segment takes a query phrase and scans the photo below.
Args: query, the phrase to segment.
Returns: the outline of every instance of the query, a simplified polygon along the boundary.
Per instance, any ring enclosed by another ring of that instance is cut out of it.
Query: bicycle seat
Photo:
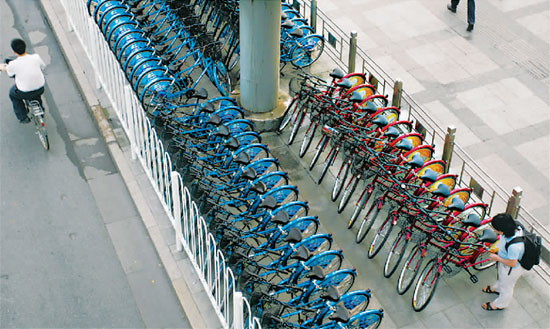
[[[279,211],[271,220],[274,224],[278,225],[282,225],[280,226],[287,224],[289,221],[289,214],[283,211]],[[289,232],[289,236],[292,230],[292,228]]]
[[[201,108],[200,112],[211,113],[215,111],[215,110],[214,106],[210,103],[205,103]],[[194,97],[194,96],[196,92],[193,88],[192,90],[192,95],[189,96],[189,98]]]
[[[294,23],[289,20],[285,20],[281,25],[282,28],[289,29],[293,27],[294,25]]]
[[[165,51],[168,47],[168,45],[166,44],[162,44],[160,45],[155,45],[154,48],[155,51],[161,53]]]
[[[424,163],[424,161],[420,155],[416,154],[415,154],[411,160],[407,161],[407,164],[413,168],[417,168],[421,167]]]
[[[479,216],[477,214],[473,213],[472,213],[468,215],[468,216],[464,221],[463,219],[462,223],[467,226],[478,227],[481,225],[481,221]]]
[[[258,194],[264,194],[267,189],[267,188],[263,182],[259,182],[250,187],[250,190]]]
[[[157,35],[151,35],[151,38],[154,43],[159,44],[163,41],[164,37],[165,36]]]
[[[167,54],[165,53],[160,56],[161,61],[165,64],[169,64],[168,68],[172,71],[179,71],[180,66],[184,65],[183,64],[183,62],[173,63],[170,63],[173,59],[173,55],[171,53]]]
[[[395,138],[399,136],[400,134],[398,130],[394,127],[392,126],[391,128],[390,126],[384,134],[384,136],[386,136],[390,138]]]
[[[196,90],[194,95],[193,96],[193,97],[198,99],[203,100],[208,98],[208,93],[206,89],[204,88],[198,88],[200,89]]]
[[[345,74],[341,69],[337,68],[334,68],[329,75],[331,77],[335,79],[342,79],[345,75]]]
[[[437,173],[431,169],[429,168],[427,168],[419,178],[420,179],[423,181],[428,182],[434,182],[437,178]]]
[[[329,319],[335,321],[339,322],[344,323],[348,322],[351,317],[351,315],[348,310],[341,306],[337,306],[337,308],[335,312],[329,316]]]
[[[289,231],[288,235],[285,237],[284,241],[289,243],[293,243],[294,244],[299,242],[302,241],[302,235],[299,229],[292,227]],[[287,217],[285,218],[288,218],[288,214]]]
[[[157,29],[157,27],[153,25],[154,26],[145,26],[141,28],[144,33],[149,34],[153,32],[153,31]]]
[[[464,202],[459,198],[458,197],[454,197],[451,201],[451,202],[447,207],[447,209],[454,211],[463,211],[465,206]]]
[[[310,254],[309,250],[305,247],[303,246],[299,246],[291,256],[292,259],[295,259],[301,261],[305,261],[309,259],[311,255]]]
[[[340,298],[340,294],[338,290],[333,286],[331,286],[322,294],[321,294],[320,298],[324,300],[327,300],[335,302],[339,300]]]
[[[363,96],[359,93],[354,91],[348,100],[354,103],[359,103],[363,101]]]
[[[225,141],[224,146],[225,147],[229,149],[235,150],[239,148],[240,144],[240,143],[235,137],[231,137]]]
[[[261,208],[269,209],[270,210],[274,210],[277,206],[277,202],[275,198],[273,196],[269,195],[270,196],[265,197],[260,203],[258,207]]]
[[[374,113],[378,110],[377,106],[372,102],[367,102],[366,104],[362,109],[369,113],[373,114]]]
[[[292,36],[299,38],[303,37],[303,33],[301,29],[296,29],[292,30],[289,34]]]
[[[306,275],[308,278],[316,280],[322,280],[325,278],[325,274],[323,269],[321,266],[317,265],[316,265],[312,267],[311,272]]]
[[[221,124],[221,118],[216,114],[214,114],[210,116],[206,123],[209,124],[211,124],[217,126]]]
[[[245,165],[250,163],[250,156],[249,154],[245,152],[241,152],[234,158],[234,162],[240,165]]]
[[[229,128],[225,126],[221,126],[216,130],[215,135],[217,136],[224,137],[228,137],[230,134]]]
[[[337,86],[340,87],[347,89],[351,88],[352,86],[352,82],[348,79],[346,78],[341,80],[336,83]]]
[[[437,188],[433,191],[432,192],[433,195],[441,197],[445,197],[449,196],[450,191],[448,186],[444,184],[439,184]]]
[[[372,124],[374,124],[378,126],[378,127],[382,127],[387,125],[388,124],[387,120],[384,116],[378,115],[373,121],[372,119]]]
[[[241,177],[247,180],[253,180],[257,178],[257,173],[255,169],[253,168],[248,168],[243,172]]]
[[[395,145],[396,148],[403,151],[408,151],[412,149],[413,147],[412,142],[408,139],[402,139],[396,144]],[[414,160],[414,155],[413,158]]]
[[[496,233],[492,230],[490,229],[485,229],[483,232],[482,236],[479,239],[480,242],[484,242],[493,243],[498,240],[497,239]]]
[[[142,8],[137,8],[131,7],[130,10],[131,13],[135,15],[140,14],[142,13],[144,9]]]

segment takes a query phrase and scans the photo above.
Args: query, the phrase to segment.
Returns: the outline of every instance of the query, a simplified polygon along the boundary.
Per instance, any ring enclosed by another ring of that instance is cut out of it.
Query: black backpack
[[[521,223],[517,222],[515,223],[523,229],[524,236],[520,237],[516,237],[506,243],[505,247],[506,251],[510,245],[513,244],[523,242],[524,244],[524,253],[522,257],[519,261],[521,265],[524,269],[529,270],[535,265],[539,265],[540,260],[542,245],[541,237],[532,232],[527,231]]]

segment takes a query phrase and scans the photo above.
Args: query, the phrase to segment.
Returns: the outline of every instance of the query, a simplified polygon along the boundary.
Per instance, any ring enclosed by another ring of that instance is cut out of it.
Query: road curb
[[[92,78],[83,67],[67,35],[67,29],[63,27],[62,22],[51,1],[45,0],[40,0],[39,4],[46,20],[51,28],[76,84],[77,88],[82,96],[87,108],[103,138],[110,155],[122,178],[153,243],[174,290],[192,328],[213,328],[212,319],[204,318],[202,314],[208,315],[211,311],[200,306],[199,297],[186,280],[191,280],[189,273],[183,274],[180,270],[169,246],[175,243],[166,241],[160,232],[154,215],[139,185],[123,150],[120,146],[109,120],[106,116],[91,82]],[[63,8],[59,2],[56,8]],[[192,266],[187,258],[188,266]],[[201,294],[207,294],[203,289]]]

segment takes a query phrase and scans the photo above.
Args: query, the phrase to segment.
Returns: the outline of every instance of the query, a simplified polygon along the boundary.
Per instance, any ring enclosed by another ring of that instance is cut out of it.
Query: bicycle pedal
[[[477,276],[476,275],[472,275],[471,274],[470,279],[474,284],[478,282],[479,281]]]
[[[452,272],[452,270],[450,266],[448,265],[444,265],[443,268],[445,271],[445,272],[450,273]]]

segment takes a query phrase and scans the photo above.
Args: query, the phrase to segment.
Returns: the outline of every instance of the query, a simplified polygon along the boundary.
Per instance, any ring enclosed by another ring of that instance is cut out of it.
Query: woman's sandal
[[[499,308],[493,307],[491,306],[491,302],[488,302],[484,304],[483,303],[482,307],[484,310],[491,311],[504,310],[504,308]]]
[[[495,294],[499,295],[499,292],[495,291],[491,288],[492,287],[488,285],[482,289],[482,292],[490,294]]]

